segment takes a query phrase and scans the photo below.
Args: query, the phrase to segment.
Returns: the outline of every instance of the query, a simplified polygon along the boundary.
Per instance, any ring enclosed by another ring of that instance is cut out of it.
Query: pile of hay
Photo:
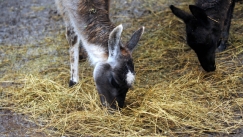
[[[61,136],[132,136],[152,136],[163,135],[167,136],[182,135],[200,135],[220,133],[225,134],[234,133],[235,130],[243,126],[242,118],[243,92],[243,68],[242,64],[243,58],[243,47],[242,34],[243,23],[242,14],[243,4],[236,5],[234,20],[232,20],[232,26],[230,40],[230,47],[225,51],[221,53],[217,53],[216,61],[217,65],[217,70],[211,73],[207,73],[203,71],[194,52],[186,45],[184,26],[182,22],[178,19],[169,11],[159,12],[150,14],[142,18],[134,19],[132,23],[133,28],[125,29],[124,38],[137,28],[142,25],[146,26],[146,30],[139,44],[140,45],[134,52],[134,59],[136,74],[136,81],[133,87],[128,93],[126,99],[126,107],[120,111],[116,111],[111,114],[106,109],[101,107],[100,101],[95,86],[92,76],[92,69],[86,61],[82,61],[80,67],[80,74],[81,80],[79,84],[72,88],[68,87],[69,74],[68,51],[68,46],[66,42],[63,33],[55,39],[49,38],[40,43],[41,47],[30,45],[22,47],[6,46],[0,50],[7,54],[0,64],[1,68],[2,76],[0,80],[0,107],[18,113],[28,116],[28,120],[37,124],[39,128],[37,130],[48,135],[52,136],[56,135]],[[61,43],[66,43],[65,45],[60,46]]]

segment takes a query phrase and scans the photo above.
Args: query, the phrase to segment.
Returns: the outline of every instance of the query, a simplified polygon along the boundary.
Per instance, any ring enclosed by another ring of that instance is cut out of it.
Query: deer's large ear
[[[140,39],[144,31],[145,27],[143,27],[134,32],[127,44],[127,48],[128,48],[130,52],[132,52],[134,48],[135,48],[138,43],[138,42]]]
[[[209,23],[207,15],[204,10],[194,5],[189,5],[189,8],[194,17],[203,24],[206,25]]]
[[[117,57],[115,56],[119,55],[120,51],[120,44],[119,46],[120,42],[121,36],[123,29],[122,23],[121,25],[120,25],[113,29],[109,36],[108,44],[109,56],[110,57]]]
[[[188,13],[172,5],[170,5],[170,8],[173,14],[177,16],[177,17],[181,19],[186,23],[191,19],[191,17],[193,16]]]

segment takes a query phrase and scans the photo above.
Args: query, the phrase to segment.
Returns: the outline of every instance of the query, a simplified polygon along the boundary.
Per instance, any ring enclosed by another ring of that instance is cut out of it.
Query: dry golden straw
[[[204,72],[195,54],[187,45],[185,39],[185,32],[183,24],[180,20],[173,16],[170,11],[158,12],[154,12],[141,18],[132,20],[132,28],[125,29],[124,36],[128,34],[140,26],[145,25],[146,30],[138,48],[134,52],[134,59],[136,74],[136,81],[133,87],[129,92],[126,99],[126,107],[120,111],[116,111],[112,114],[105,109],[101,107],[99,97],[96,90],[92,76],[92,70],[87,61],[82,61],[80,71],[81,82],[76,86],[70,89],[67,85],[69,77],[68,45],[65,39],[63,32],[55,38],[47,38],[42,42],[43,47],[38,47],[30,45],[23,46],[17,50],[12,50],[13,46],[0,49],[12,55],[1,60],[0,69],[4,74],[0,81],[0,108],[27,115],[28,119],[38,125],[38,131],[51,136],[78,136],[82,135],[87,136],[165,136],[188,135],[200,136],[210,133],[217,133],[228,134],[243,126],[242,118],[243,92],[243,40],[242,35],[243,31],[242,4],[237,4],[235,10],[235,15],[232,21],[231,32],[229,42],[230,45],[226,51],[217,54],[216,60],[217,68],[216,72],[208,73]],[[35,51],[33,55],[24,54],[31,48]],[[14,63],[22,65],[17,69]],[[28,58],[28,62],[24,62],[23,58]],[[55,54],[48,54],[56,50]],[[65,43],[66,47],[59,43]],[[6,69],[10,67],[15,69]]]

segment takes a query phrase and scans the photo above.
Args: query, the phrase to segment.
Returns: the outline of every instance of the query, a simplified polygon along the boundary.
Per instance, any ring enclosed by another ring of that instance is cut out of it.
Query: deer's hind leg
[[[224,26],[222,31],[221,36],[220,44],[218,48],[219,51],[223,51],[227,48],[227,44],[229,43],[227,43],[229,35],[230,25],[231,25],[231,21],[233,14],[235,4],[235,0],[232,0],[230,4],[230,6],[227,13],[227,18],[225,19]]]
[[[70,87],[76,84],[77,82],[78,84],[79,78],[79,55],[80,45],[80,41],[77,34],[74,29],[75,28],[70,25],[67,25],[66,30],[66,37],[70,47],[69,51],[70,55],[70,71],[71,75],[69,85]]]

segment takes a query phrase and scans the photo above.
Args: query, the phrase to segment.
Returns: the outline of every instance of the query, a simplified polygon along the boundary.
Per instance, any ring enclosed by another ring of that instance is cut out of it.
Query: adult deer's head
[[[190,14],[182,10],[171,5],[170,7],[173,13],[179,18],[183,20],[186,25],[187,41],[188,44],[195,52],[196,53],[200,63],[204,70],[208,72],[213,71],[215,71],[216,67],[215,62],[215,51],[219,43],[221,31],[220,26],[218,23],[209,17],[207,15],[204,10],[196,6],[192,5],[188,6],[192,14]]]

